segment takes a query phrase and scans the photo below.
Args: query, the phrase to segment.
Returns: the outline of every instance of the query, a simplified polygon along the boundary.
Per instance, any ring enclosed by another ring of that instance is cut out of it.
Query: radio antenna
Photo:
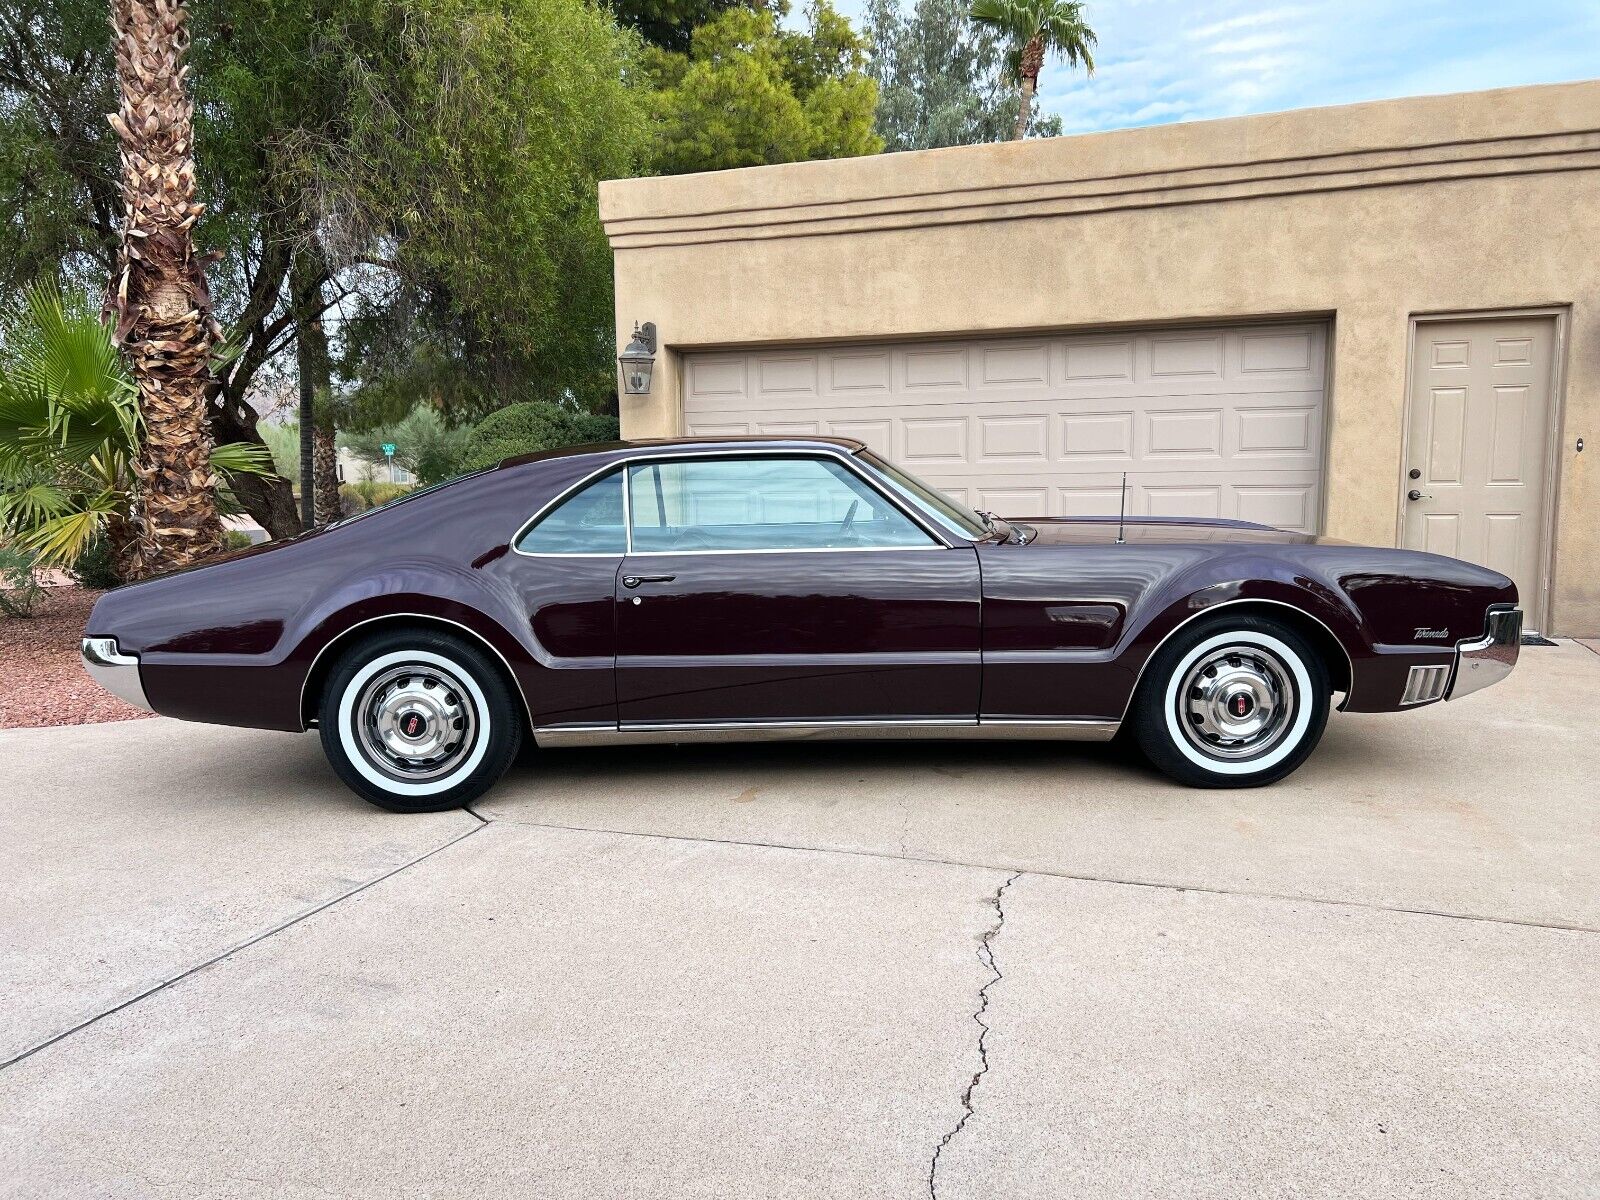
[[[1121,495],[1119,509],[1119,515],[1118,532],[1115,544],[1125,544],[1125,522],[1127,487],[1127,471],[1122,472]]]

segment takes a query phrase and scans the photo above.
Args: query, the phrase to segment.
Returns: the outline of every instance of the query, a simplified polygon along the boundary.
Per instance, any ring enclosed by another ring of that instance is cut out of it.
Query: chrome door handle
[[[662,575],[628,575],[623,578],[623,586],[630,589],[638,588],[642,583],[668,583],[674,581],[676,577],[672,574],[664,574]]]
[[[1425,498],[1422,492],[1416,489],[1412,489],[1407,493],[1408,500],[1415,502]]]

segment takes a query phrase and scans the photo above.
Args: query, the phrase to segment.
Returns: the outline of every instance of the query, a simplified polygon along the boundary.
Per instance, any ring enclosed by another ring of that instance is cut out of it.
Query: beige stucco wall
[[[602,184],[600,209],[615,251],[618,345],[638,320],[655,320],[663,344],[651,396],[622,398],[625,436],[671,435],[679,431],[681,354],[694,348],[1318,314],[1334,317],[1326,529],[1332,535],[1384,545],[1396,540],[1410,318],[1414,315],[1557,305],[1569,312],[1563,421],[1557,448],[1558,491],[1551,629],[1568,634],[1600,634],[1600,155],[1600,81],[1349,106],[1077,137]]]

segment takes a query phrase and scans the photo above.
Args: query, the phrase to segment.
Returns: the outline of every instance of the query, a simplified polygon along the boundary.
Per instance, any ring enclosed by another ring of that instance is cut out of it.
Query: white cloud
[[[1388,97],[1600,76],[1600,11],[1591,0],[1523,0],[1512,20],[1504,9],[1449,0],[1334,0],[1289,4],[1247,0],[1088,0],[1086,15],[1098,34],[1102,66],[1091,78],[1052,62],[1041,79],[1040,107],[1059,114],[1068,133]]]

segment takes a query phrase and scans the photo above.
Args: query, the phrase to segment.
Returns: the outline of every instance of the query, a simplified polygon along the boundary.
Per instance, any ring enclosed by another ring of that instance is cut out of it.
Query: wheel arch
[[[1342,709],[1349,696],[1354,681],[1354,662],[1348,649],[1325,620],[1305,606],[1285,600],[1254,596],[1246,596],[1210,603],[1176,621],[1155,643],[1141,664],[1121,716],[1124,723],[1143,684],[1151,661],[1182,630],[1201,620],[1225,610],[1236,616],[1253,616],[1287,626],[1306,640],[1318,654],[1328,672],[1331,689],[1344,695],[1338,707]]]
[[[299,704],[300,717],[303,729],[316,726],[317,700],[329,674],[345,650],[366,636],[395,630],[414,629],[460,636],[488,651],[491,663],[519,699],[526,734],[532,727],[531,709],[521,683],[506,657],[485,634],[461,622],[437,615],[412,612],[393,612],[356,621],[336,634],[317,651],[302,683]]]

